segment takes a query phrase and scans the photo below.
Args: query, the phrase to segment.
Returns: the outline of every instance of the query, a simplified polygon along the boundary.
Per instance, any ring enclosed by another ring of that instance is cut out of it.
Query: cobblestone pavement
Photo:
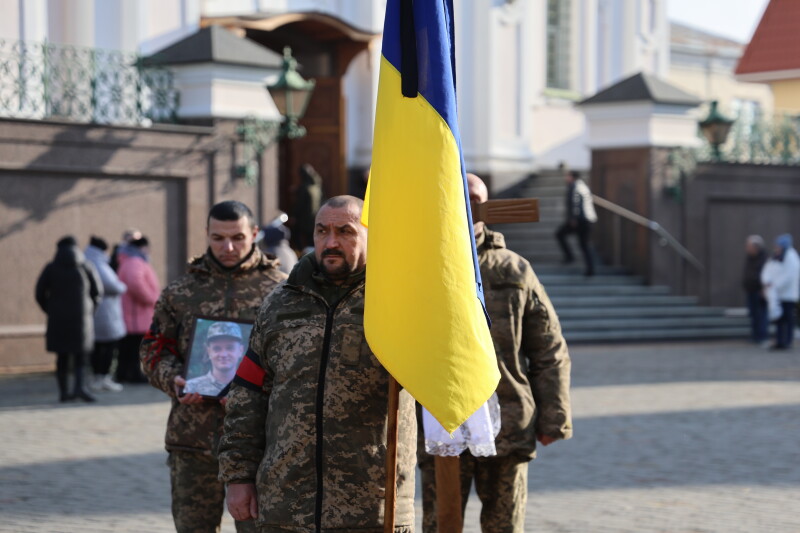
[[[738,343],[706,343],[605,346],[577,346],[572,349],[575,438],[543,449],[531,468],[526,531],[561,532],[800,532],[800,375],[800,348],[787,352],[769,352]],[[4,440],[0,452],[0,532],[173,532],[169,506],[168,478],[162,442],[168,405],[161,393],[146,385],[129,385],[121,394],[103,393],[97,405],[55,403],[55,381],[49,376],[0,377],[0,426]],[[478,533],[479,504],[473,494],[468,507],[465,532]],[[233,533],[233,522],[226,513],[222,532]]]

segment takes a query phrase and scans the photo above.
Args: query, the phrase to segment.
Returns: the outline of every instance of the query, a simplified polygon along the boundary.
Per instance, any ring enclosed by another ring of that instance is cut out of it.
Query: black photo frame
[[[253,328],[254,322],[224,317],[194,316],[190,340],[186,359],[182,374],[187,384],[178,391],[181,396],[190,393],[198,393],[205,399],[218,400],[226,395],[237,369],[247,350],[250,335]]]

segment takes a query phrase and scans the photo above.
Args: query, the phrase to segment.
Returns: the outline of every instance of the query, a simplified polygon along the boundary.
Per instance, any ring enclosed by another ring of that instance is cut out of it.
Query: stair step
[[[566,265],[559,264],[560,258],[558,262],[537,264],[532,266],[538,275],[547,275],[551,274],[564,275],[571,275],[577,277],[582,277],[584,267],[582,263],[578,262],[572,264]],[[598,276],[613,275],[629,275],[628,270],[623,267],[602,265],[596,265],[595,272]]]
[[[635,285],[644,286],[644,282],[642,278],[638,276],[610,275],[600,275],[589,277],[571,275],[553,274],[541,274],[537,271],[538,278],[546,289],[560,285],[580,286],[593,285],[606,286],[611,285],[617,286],[622,285]]]
[[[698,316],[696,317],[669,317],[619,318],[615,319],[605,318],[589,318],[581,320],[571,319],[561,321],[562,331],[569,332],[622,329],[654,329],[658,328],[671,329],[731,327],[732,328],[743,328],[746,332],[749,322],[746,318],[733,318],[721,316]]]
[[[556,229],[562,222],[532,222],[509,224],[493,224],[488,227],[493,230],[502,233],[507,241],[516,239],[533,240],[537,237],[544,237],[548,239],[554,239],[554,233]]]
[[[558,250],[553,250],[542,248],[536,250],[532,250],[525,252],[516,252],[529,261],[536,271],[537,265],[546,264],[557,264],[561,261],[562,255]],[[580,273],[584,272],[581,268]]]
[[[511,249],[516,251],[521,245],[530,244],[534,244],[538,245],[545,244],[550,244],[557,245],[555,234],[561,223],[553,221],[554,222],[534,223],[527,227],[516,230],[499,230],[492,226],[489,228],[503,234],[507,245]],[[527,224],[519,224],[522,226]]]
[[[530,177],[508,192],[517,196],[539,198],[540,221],[535,223],[492,225],[491,229],[504,233],[508,247],[529,260],[552,300],[568,342],[624,342],[693,339],[745,338],[749,331],[747,316],[726,316],[725,309],[698,307],[696,297],[670,295],[669,287],[645,285],[642,277],[632,275],[621,267],[596,266],[596,277],[583,277],[584,266],[574,238],[570,241],[576,254],[576,261],[569,265],[560,265],[562,255],[554,234],[563,222],[565,214],[564,197],[566,190],[562,171],[550,168]]]
[[[557,299],[577,297],[588,297],[603,296],[607,297],[630,296],[634,297],[645,296],[659,296],[670,295],[670,288],[665,286],[625,285],[597,285],[585,283],[580,285],[566,285],[544,286],[551,299]]]
[[[618,307],[606,307],[601,310],[597,308],[561,306],[554,305],[560,320],[591,319],[600,316],[604,318],[617,318],[662,317],[681,317],[686,318],[704,316],[722,316],[723,310],[719,308],[692,306],[640,306]]]
[[[547,182],[543,183],[529,183],[519,189],[521,196],[528,198],[532,197],[545,198],[559,198],[563,203],[566,196],[566,187],[562,179],[560,184],[552,184]]]
[[[747,328],[725,328],[692,328],[670,329],[641,329],[590,331],[570,333],[565,334],[566,343],[652,341],[661,340],[665,341],[684,340],[707,340],[729,338],[745,338],[748,334]]]
[[[539,174],[541,175],[534,176],[528,179],[522,188],[537,186],[560,187],[564,194],[566,185],[562,174]]]
[[[605,309],[609,307],[633,307],[656,306],[678,306],[695,305],[697,301],[696,297],[684,296],[660,295],[653,296],[645,294],[641,295],[637,295],[600,296],[561,297],[561,296],[550,297],[556,310],[578,307],[594,307],[598,314],[605,313]]]
[[[535,243],[526,243],[523,245],[513,247],[509,246],[509,248],[524,257],[537,257],[540,261],[545,257],[555,263],[560,263],[562,259],[562,254],[559,247],[554,243],[543,243],[539,245]],[[582,256],[577,256],[579,257],[582,263]],[[573,250],[574,255],[577,250]]]

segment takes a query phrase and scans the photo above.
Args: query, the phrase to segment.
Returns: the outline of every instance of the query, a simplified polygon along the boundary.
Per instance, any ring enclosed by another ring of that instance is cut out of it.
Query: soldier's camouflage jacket
[[[251,257],[236,269],[229,270],[221,266],[209,253],[189,261],[187,273],[168,285],[162,292],[156,305],[153,322],[140,347],[140,358],[145,374],[152,385],[162,390],[172,398],[172,406],[168,420],[165,440],[167,450],[184,450],[210,454],[215,451],[222,428],[224,410],[219,402],[207,401],[202,404],[184,405],[177,401],[173,379],[182,372],[188,352],[194,317],[203,316],[247,320],[254,320],[265,297],[286,275],[278,270],[276,261],[267,257],[255,246]]]
[[[260,532],[358,531],[366,533],[382,531],[384,502],[388,375],[370,350],[363,333],[364,278],[352,285],[337,302],[329,304],[320,292],[316,262],[309,253],[296,265],[287,281],[270,294],[259,313],[248,350],[228,395],[224,433],[219,449],[220,478],[229,483],[255,483],[258,495]],[[413,400],[404,390],[400,396],[396,532],[413,530],[414,480],[416,429]]]
[[[525,459],[535,457],[536,435],[543,434],[558,439],[566,439],[572,437],[572,423],[569,391],[571,362],[556,313],[544,289],[527,260],[506,248],[503,234],[486,229],[477,238],[479,265],[484,286],[487,309],[492,322],[491,334],[498,359],[501,378],[497,391],[501,412],[501,429],[496,441],[497,455],[515,455]]]

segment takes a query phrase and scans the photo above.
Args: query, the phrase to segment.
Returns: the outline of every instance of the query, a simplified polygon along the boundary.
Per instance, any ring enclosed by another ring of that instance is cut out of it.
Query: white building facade
[[[623,78],[641,71],[665,78],[669,70],[669,31],[665,0],[454,0],[459,111],[465,159],[469,170],[492,178],[492,189],[499,190],[540,169],[553,168],[563,162],[576,169],[588,169],[590,162],[584,115],[574,104]],[[362,31],[381,33],[386,0],[0,0],[0,40],[38,41],[128,51],[150,54],[196,31],[204,17],[273,15],[290,12],[317,12],[331,15]],[[343,81],[347,124],[346,155],[348,168],[367,168],[370,160],[381,39],[353,61]]]

